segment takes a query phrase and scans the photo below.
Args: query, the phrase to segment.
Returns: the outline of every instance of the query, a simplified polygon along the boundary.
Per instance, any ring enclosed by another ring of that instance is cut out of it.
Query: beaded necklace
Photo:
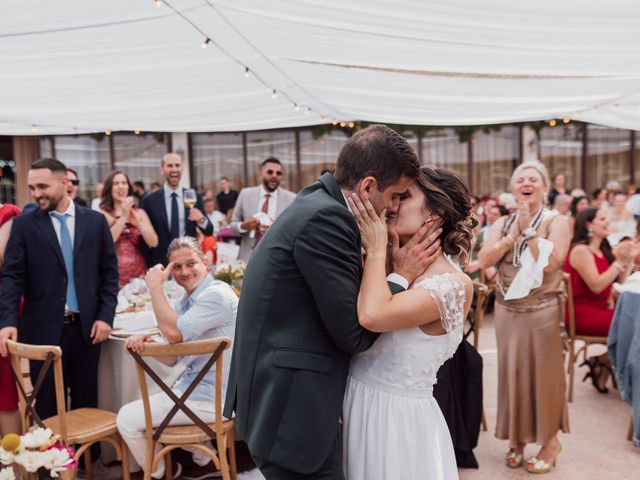
[[[521,265],[520,260],[523,253],[527,246],[525,241],[521,240],[521,241],[514,245],[514,252],[512,261],[512,265],[519,268]],[[539,210],[534,217],[530,227],[536,231],[542,221],[544,210],[544,205]],[[514,222],[517,218],[517,214],[513,214],[508,220],[505,225],[503,229],[503,235],[506,235]]]

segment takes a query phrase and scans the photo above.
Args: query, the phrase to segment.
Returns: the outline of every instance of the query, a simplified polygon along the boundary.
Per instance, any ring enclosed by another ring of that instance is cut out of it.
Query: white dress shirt
[[[261,212],[267,194],[270,194],[267,214],[272,220],[276,220],[277,213],[278,189],[272,192],[268,192],[262,185],[260,192],[260,194],[257,206],[256,213]]]
[[[172,197],[172,193],[176,193],[177,196],[176,199],[178,206],[178,214],[179,236],[181,237],[185,236],[185,210],[183,200],[183,188],[179,186],[177,190],[172,190],[170,186],[166,182],[163,188],[165,199],[165,205],[167,216],[168,223],[169,229],[171,226],[171,213]]]
[[[67,216],[66,222],[69,232],[71,240],[72,248],[75,244],[75,228],[76,210],[75,203],[69,198],[69,205],[65,212],[61,214]],[[58,240],[59,244],[61,244],[61,221],[52,215],[53,212],[49,212],[49,215]],[[65,302],[65,313],[71,311]]]

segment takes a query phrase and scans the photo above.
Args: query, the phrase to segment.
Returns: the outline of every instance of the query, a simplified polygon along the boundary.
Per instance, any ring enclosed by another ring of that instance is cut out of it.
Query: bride
[[[454,450],[447,425],[432,392],[438,369],[454,353],[462,339],[464,319],[469,309],[473,293],[473,283],[459,266],[469,255],[474,220],[470,214],[469,190],[460,178],[445,169],[424,168],[402,201],[397,217],[389,218],[389,227],[403,244],[425,223],[430,221],[441,222],[439,241],[432,248],[441,248],[441,254],[413,284],[407,291],[392,296],[386,281],[386,259],[388,235],[384,211],[378,216],[368,200],[363,203],[355,194],[348,200],[360,228],[366,260],[357,306],[360,324],[371,331],[383,332],[369,350],[352,358],[343,408],[343,464],[346,480],[458,479]]]

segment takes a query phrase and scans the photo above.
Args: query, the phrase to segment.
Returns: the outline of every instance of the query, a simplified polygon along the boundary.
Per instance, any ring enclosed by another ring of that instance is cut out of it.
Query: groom
[[[315,183],[302,190],[294,202],[270,228],[257,247],[245,275],[238,313],[230,376],[224,415],[229,419],[235,410],[237,431],[246,442],[259,468],[267,479],[342,479],[342,464],[339,438],[341,410],[351,355],[367,350],[378,336],[359,326],[356,308],[363,264],[358,226],[344,198],[352,193],[369,199],[379,214],[385,208],[389,216],[396,213],[402,195],[419,172],[419,163],[414,152],[404,138],[386,126],[373,125],[353,135],[343,147],[338,157],[334,176],[326,173]],[[420,242],[427,231],[426,225],[419,231],[420,237],[394,252],[394,269],[402,286],[389,283],[394,292],[403,291],[432,261],[427,250],[435,236]]]

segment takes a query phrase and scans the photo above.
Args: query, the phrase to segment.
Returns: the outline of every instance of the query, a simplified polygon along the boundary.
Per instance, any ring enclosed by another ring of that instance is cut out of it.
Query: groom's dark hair
[[[342,148],[337,159],[334,178],[341,187],[348,189],[353,189],[359,181],[370,175],[377,180],[379,192],[396,183],[404,176],[416,179],[420,171],[420,164],[414,151],[405,139],[395,131],[385,125],[377,124],[368,127],[358,132],[349,139]]]

